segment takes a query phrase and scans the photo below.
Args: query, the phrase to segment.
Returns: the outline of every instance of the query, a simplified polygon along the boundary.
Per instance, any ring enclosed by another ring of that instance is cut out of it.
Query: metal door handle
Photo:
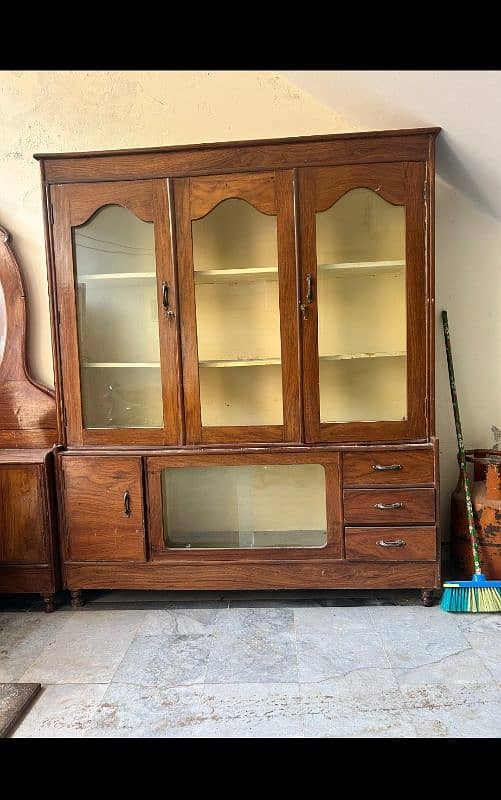
[[[308,273],[306,276],[306,291],[305,302],[300,302],[300,309],[303,315],[303,319],[307,319],[307,314],[308,306],[312,304],[313,300],[313,290],[312,285],[313,279],[312,274]]]
[[[379,464],[373,464],[371,468],[375,471],[399,471],[403,469],[402,465],[400,464],[383,465]]]
[[[401,509],[405,508],[405,507],[404,503],[400,502],[394,502],[396,503],[391,503],[387,504],[383,503],[375,503],[374,507],[381,510],[392,510]]]
[[[164,281],[162,284],[162,303],[163,307],[167,314],[168,318],[173,318],[175,315],[174,311],[170,310],[169,305],[169,287],[168,283]]]
[[[389,541],[383,540],[379,540],[377,541],[377,545],[383,547],[402,547],[406,545],[405,541],[401,539],[397,539],[395,540]]]
[[[123,500],[124,514],[125,516],[130,517],[131,513],[130,502],[130,494],[129,490],[126,490],[123,495]]]

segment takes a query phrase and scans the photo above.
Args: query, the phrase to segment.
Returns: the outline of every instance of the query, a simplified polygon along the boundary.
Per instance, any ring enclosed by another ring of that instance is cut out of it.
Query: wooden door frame
[[[314,290],[314,302],[308,306],[307,317],[302,321],[303,363],[303,382],[305,435],[307,443],[333,442],[340,443],[354,442],[365,443],[400,441],[425,441],[428,434],[427,406],[428,366],[427,350],[428,312],[426,303],[427,281],[427,236],[425,196],[426,162],[387,162],[376,164],[352,164],[344,166],[303,168],[299,170],[301,287],[305,286],[308,273],[312,276],[315,291],[317,284],[316,230],[316,213],[328,209],[351,189],[370,188],[389,203],[406,206],[406,280],[407,370],[407,416],[405,420],[368,422],[329,423],[320,421],[318,322],[316,295]]]
[[[177,305],[177,287],[173,256],[173,246],[169,212],[170,204],[168,181],[160,179],[151,180],[57,185],[51,186],[51,200],[54,210],[54,247],[59,305],[57,315],[59,328],[62,378],[68,445],[148,445],[183,444],[181,389],[181,378]],[[86,222],[98,211],[108,205],[118,205],[128,210],[141,220],[154,224],[161,382],[164,423],[161,428],[112,428],[84,429],[83,424],[80,368],[72,229]],[[170,309],[175,315],[167,315],[163,307],[162,281],[167,282],[172,291],[173,304]]]
[[[179,289],[182,320],[181,330],[186,438],[187,444],[220,444],[300,442],[302,433],[299,329],[295,235],[295,170],[279,170],[267,172],[181,178],[174,181],[175,193]],[[192,232],[192,221],[205,216],[225,199],[244,199],[262,213],[277,217],[277,235],[283,414],[283,425],[241,426],[202,426],[201,417]]]
[[[166,562],[182,564],[206,564],[218,562],[238,562],[253,563],[337,559],[344,557],[341,463],[342,454],[338,451],[323,453],[316,452],[278,453],[273,452],[249,453],[209,453],[157,456],[146,456],[145,461],[146,487],[149,539],[151,558],[154,562]],[[163,507],[161,483],[161,471],[166,468],[259,465],[283,465],[318,464],[325,468],[327,530],[327,545],[316,548],[261,548],[251,549],[221,548],[217,550],[201,548],[190,550],[165,547],[163,523]]]

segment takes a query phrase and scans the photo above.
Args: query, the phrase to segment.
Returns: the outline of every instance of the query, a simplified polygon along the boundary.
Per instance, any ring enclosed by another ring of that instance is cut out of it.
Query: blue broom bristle
[[[501,581],[489,581],[482,575],[474,575],[471,581],[457,581],[445,583],[440,607],[447,612],[478,613],[501,612]]]

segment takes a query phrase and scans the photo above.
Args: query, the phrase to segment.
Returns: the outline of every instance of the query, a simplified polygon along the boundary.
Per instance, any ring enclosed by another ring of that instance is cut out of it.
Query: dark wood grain
[[[55,402],[53,392],[37,383],[29,374],[26,355],[26,328],[27,322],[25,293],[18,264],[13,250],[9,243],[9,233],[0,226],[0,428],[0,447],[10,447],[15,448],[52,446],[58,439]]]
[[[379,486],[433,484],[435,476],[434,471],[434,450],[430,448],[422,451],[402,450],[381,450],[358,453],[346,453],[343,457],[343,482],[346,487],[364,487]],[[400,470],[379,471],[374,469],[375,466],[401,466]]]
[[[275,186],[275,173],[260,173],[248,175],[230,174],[225,175],[201,177],[191,182],[191,191],[190,206],[192,219],[198,219],[206,215],[225,199],[236,198],[245,200],[262,213],[270,215],[276,214]]]
[[[353,561],[370,561],[374,560],[385,561],[436,561],[436,532],[435,527],[376,527],[372,528],[354,527],[345,528],[346,558]],[[386,547],[377,543],[381,541],[386,542],[405,542],[404,546]]]
[[[66,542],[66,558],[71,561],[140,561],[145,559],[145,535],[143,511],[143,496],[141,466],[141,458],[117,457],[113,458],[73,457],[63,458],[64,507]],[[130,515],[126,515],[124,500],[125,491],[130,495]]]
[[[126,151],[92,154],[48,154],[39,156],[44,162],[46,180],[50,183],[93,181],[97,174],[102,181],[113,181],[197,175],[212,175],[235,171],[242,172],[280,168],[284,169],[317,164],[338,164],[404,161],[425,161],[428,153],[428,139],[437,134],[438,129],[422,129],[413,131],[373,132],[369,134],[338,134],[292,140],[271,140],[184,146],[161,150],[157,148],[133,152]]]
[[[8,467],[4,466],[0,468],[0,561],[6,563],[26,562],[31,563],[48,563],[46,520],[43,513],[42,480],[42,466],[22,464],[17,467]]]
[[[360,525],[368,524],[391,525],[435,522],[435,489],[399,489],[394,488],[390,489],[345,489],[343,493],[345,522]],[[402,503],[404,508],[382,509],[374,507],[379,503],[383,504]]]
[[[425,562],[349,562],[338,560],[305,561],[291,563],[284,560],[275,564],[230,564],[176,565],[164,563],[126,565],[122,564],[69,564],[67,568],[68,587],[93,588],[204,590],[247,589],[347,588],[419,588],[423,586],[436,587],[434,564]]]
[[[0,564],[0,593],[54,593],[55,585],[54,577],[49,566],[45,564]]]

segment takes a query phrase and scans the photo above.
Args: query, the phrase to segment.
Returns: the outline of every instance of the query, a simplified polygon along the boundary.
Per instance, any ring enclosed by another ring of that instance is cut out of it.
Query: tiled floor
[[[105,592],[93,594],[84,609],[73,611],[66,605],[48,616],[32,604],[22,610],[7,606],[0,614],[0,681],[41,682],[43,691],[13,735],[17,737],[499,737],[501,733],[501,615],[454,615],[419,605],[415,593],[353,593],[349,596],[334,592],[230,593]]]

